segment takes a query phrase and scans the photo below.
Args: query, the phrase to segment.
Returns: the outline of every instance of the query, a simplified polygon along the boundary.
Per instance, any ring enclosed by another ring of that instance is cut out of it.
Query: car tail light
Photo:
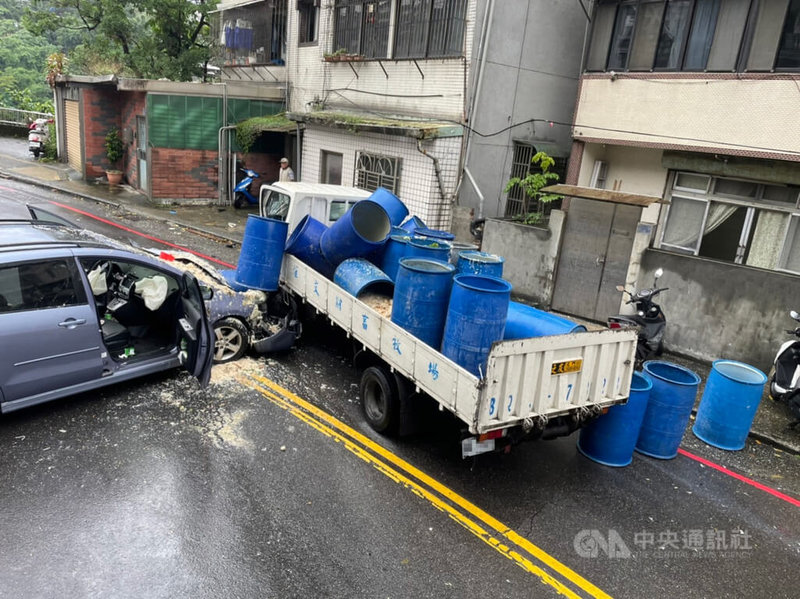
[[[496,439],[505,436],[505,429],[499,429],[497,430],[491,431],[487,433],[482,434],[478,437],[478,441],[481,442],[491,439]]]

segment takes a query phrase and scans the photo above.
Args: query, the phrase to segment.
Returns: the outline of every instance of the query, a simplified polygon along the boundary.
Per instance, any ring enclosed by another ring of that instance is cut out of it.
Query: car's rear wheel
[[[247,351],[249,344],[249,334],[247,326],[241,321],[232,317],[221,319],[214,324],[215,344],[213,362],[218,364],[230,362],[239,359]]]

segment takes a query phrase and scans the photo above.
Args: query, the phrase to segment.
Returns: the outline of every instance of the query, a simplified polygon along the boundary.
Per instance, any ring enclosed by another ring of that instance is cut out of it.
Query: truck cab
[[[297,182],[277,182],[270,185],[263,185],[260,190],[259,203],[259,212],[260,216],[287,222],[289,231],[293,231],[304,216],[308,215],[329,226],[337,220],[355,203],[370,196],[372,192],[358,188],[337,185]]]

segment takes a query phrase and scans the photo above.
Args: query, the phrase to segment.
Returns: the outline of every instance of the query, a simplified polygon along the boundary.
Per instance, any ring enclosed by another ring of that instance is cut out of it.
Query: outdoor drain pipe
[[[219,205],[224,206],[229,205],[227,174],[227,170],[225,166],[227,155],[229,152],[227,143],[223,145],[223,136],[225,132],[236,129],[236,125],[222,126],[218,132],[218,192],[219,196],[218,199]],[[225,147],[225,152],[222,151]]]
[[[432,160],[440,193],[444,201],[449,201],[445,193],[444,186],[442,180],[441,170],[438,159],[434,156],[430,155],[422,146],[422,141],[419,139],[417,139],[417,147],[418,151],[428,158]]]

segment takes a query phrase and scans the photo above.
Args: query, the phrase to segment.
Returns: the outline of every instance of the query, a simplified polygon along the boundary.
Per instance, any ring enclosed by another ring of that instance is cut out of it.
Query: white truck
[[[259,210],[260,216],[284,221],[288,223],[288,230],[292,232],[304,216],[309,215],[329,227],[355,203],[370,196],[372,192],[355,187],[301,182],[277,182],[270,185],[262,185],[259,194]]]
[[[463,421],[470,434],[461,441],[463,457],[502,449],[522,440],[568,435],[601,414],[609,406],[626,402],[632,379],[637,338],[636,330],[616,329],[498,342],[492,346],[484,378],[479,378],[393,323],[385,309],[380,312],[349,293],[292,255],[284,254],[282,278],[286,288],[342,329],[362,347],[358,363],[364,368],[359,389],[365,419],[379,433],[403,432],[411,419],[415,404],[428,396]]]

